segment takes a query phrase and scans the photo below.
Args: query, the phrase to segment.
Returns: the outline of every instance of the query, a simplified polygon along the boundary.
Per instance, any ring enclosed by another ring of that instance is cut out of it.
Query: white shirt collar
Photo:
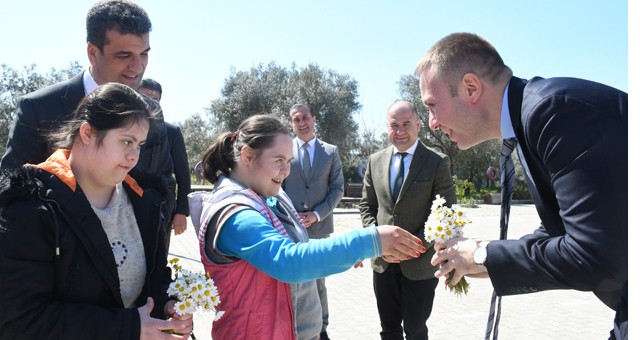
[[[503,139],[515,137],[515,133],[512,122],[510,116],[508,101],[508,94],[509,84],[507,84],[503,95],[503,99],[501,111],[501,135]]]
[[[416,139],[416,140],[412,146],[403,152],[407,152],[409,155],[413,155],[414,154],[418,144],[419,139]],[[393,148],[394,155],[398,153],[399,151],[394,145]]]
[[[89,68],[85,68],[83,75],[83,83],[85,94],[86,95],[87,95],[97,88],[99,86],[96,82],[92,76]]]
[[[317,138],[315,136],[309,141],[307,142],[309,143],[311,150],[314,146]],[[299,138],[297,137],[295,138],[297,142],[299,148],[303,148],[302,147],[305,142]]]

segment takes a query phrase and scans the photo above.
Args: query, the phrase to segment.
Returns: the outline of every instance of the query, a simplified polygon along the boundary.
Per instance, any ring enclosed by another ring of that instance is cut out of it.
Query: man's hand
[[[299,213],[299,215],[304,227],[307,228],[314,224],[314,223],[318,221],[317,217],[314,212],[310,211],[308,212],[303,212]]]
[[[140,319],[140,340],[167,339],[188,339],[193,327],[192,315],[190,314],[180,317],[176,315],[166,320],[157,319],[150,316],[151,311],[153,310],[154,302],[152,298],[148,296],[147,303],[143,306],[138,308]],[[171,301],[165,305],[165,311],[175,312],[172,305],[168,306]],[[162,331],[169,330],[174,331],[174,334],[169,334]],[[174,300],[172,304],[176,304]]]
[[[435,273],[435,278],[446,277],[445,283],[455,285],[460,281],[463,276],[478,278],[484,278],[488,277],[487,268],[481,265],[476,265],[474,261],[474,253],[482,240],[478,240],[463,238],[454,238],[442,244],[435,243],[434,247],[436,251],[431,261],[432,266],[440,265],[440,267]],[[450,272],[455,269],[454,277],[450,277]]]
[[[174,218],[173,219],[173,227],[175,235],[179,235],[185,231],[187,227],[187,219],[186,215],[182,214],[175,214]]]

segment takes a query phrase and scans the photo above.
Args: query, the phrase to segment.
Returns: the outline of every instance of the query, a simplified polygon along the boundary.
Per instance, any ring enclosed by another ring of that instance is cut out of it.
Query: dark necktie
[[[501,151],[500,161],[501,169],[501,182],[502,186],[501,195],[501,204],[500,239],[504,240],[507,236],[509,216],[512,196],[515,185],[515,167],[511,155],[517,144],[516,138],[503,139],[503,145]],[[494,289],[492,297],[485,338],[486,340],[490,339],[493,330],[493,340],[498,339],[498,328],[500,319],[501,307],[501,297],[497,297]]]
[[[396,202],[402,187],[403,182],[404,178],[404,160],[405,156],[409,153],[404,152],[400,152],[398,153],[401,157],[400,161],[400,165],[398,173],[394,181],[394,184],[392,194],[393,201]]]
[[[311,165],[310,157],[308,149],[311,146],[306,142],[305,142],[302,147],[303,147],[303,173],[305,180],[309,180],[310,179]]]

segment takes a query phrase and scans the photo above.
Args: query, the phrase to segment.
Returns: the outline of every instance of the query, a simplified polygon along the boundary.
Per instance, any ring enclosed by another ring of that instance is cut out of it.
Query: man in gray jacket
[[[316,118],[307,105],[297,104],[290,109],[291,126],[296,136],[293,143],[293,158],[289,175],[284,182],[284,190],[291,199],[302,220],[310,238],[327,238],[334,231],[333,216],[333,210],[341,200],[344,190],[344,181],[341,162],[337,147],[320,140],[315,135],[314,130]],[[328,316],[328,305],[326,288],[324,279],[317,279],[317,285],[322,307],[323,328],[319,339],[329,339],[327,334]]]

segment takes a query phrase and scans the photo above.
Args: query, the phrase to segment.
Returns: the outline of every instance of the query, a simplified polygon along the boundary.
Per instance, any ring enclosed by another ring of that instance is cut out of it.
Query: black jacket
[[[125,309],[120,294],[117,267],[109,242],[100,222],[79,185],[74,191],[56,176],[42,169],[26,166],[18,169],[4,170],[0,174],[0,304],[3,308],[0,318],[0,339],[139,339],[140,319],[136,308]],[[163,191],[165,186],[159,177],[137,176],[139,186],[133,181],[125,181],[123,185],[132,203],[144,246],[147,269],[146,282],[137,301],[137,306],[144,305],[148,296],[153,297],[155,305],[152,317],[164,318],[162,309],[167,300],[166,290],[171,280],[171,270],[167,266],[163,239],[165,230],[161,226],[168,216]]]
[[[15,117],[10,130],[5,154],[0,161],[0,168],[17,168],[27,163],[38,164],[44,161],[51,155],[52,151],[46,138],[46,134],[59,128],[61,124],[73,118],[73,112],[84,97],[83,72],[71,79],[54,84],[23,96],[18,103]],[[158,119],[152,122],[147,140],[141,150],[136,169],[161,174],[168,178],[162,181],[168,184],[168,190],[162,190],[168,193],[166,198],[169,211],[173,211],[175,204],[175,181],[173,177],[173,163],[167,137],[167,133],[161,113]],[[150,99],[147,103],[155,110],[162,111],[158,103]]]
[[[168,123],[165,123],[167,133],[168,143],[173,164],[173,172],[175,176],[177,187],[177,200],[174,214],[179,213],[189,217],[189,208],[187,195],[191,192],[191,173],[183,135],[179,126]]]

